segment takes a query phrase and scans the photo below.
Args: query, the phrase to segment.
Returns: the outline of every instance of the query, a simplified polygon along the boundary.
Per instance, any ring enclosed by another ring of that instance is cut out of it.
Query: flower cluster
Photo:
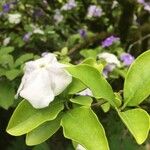
[[[107,78],[109,73],[113,71],[116,67],[121,67],[121,63],[122,61],[123,65],[127,67],[131,65],[133,62],[135,58],[130,54],[128,53],[121,53],[120,58],[121,62],[119,61],[117,57],[113,54],[105,52],[104,53],[100,53],[98,56],[99,59],[101,59],[105,60],[107,64],[106,65],[103,70],[103,75]]]

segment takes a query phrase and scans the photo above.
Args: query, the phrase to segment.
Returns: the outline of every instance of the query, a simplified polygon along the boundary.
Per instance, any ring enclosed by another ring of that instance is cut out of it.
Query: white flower
[[[98,17],[102,16],[103,12],[102,14],[102,9],[99,7],[95,5],[90,5],[88,9],[87,17],[90,18],[94,17]]]
[[[44,31],[39,28],[35,28],[33,31],[34,34],[39,34],[44,35]]]
[[[5,38],[3,41],[3,45],[6,46],[10,43],[11,38],[9,37]]]
[[[106,61],[107,63],[103,70],[103,74],[105,78],[107,78],[109,73],[113,71],[116,67],[116,66],[119,67],[121,66],[121,64],[117,57],[113,54],[106,52],[102,52],[104,53],[100,53],[98,56],[99,59],[102,59]]]
[[[15,14],[8,14],[8,21],[12,24],[19,24],[21,20],[21,14],[17,13]]]
[[[59,9],[56,9],[55,11],[54,18],[55,22],[56,20],[56,24],[60,23],[61,21],[62,23],[63,18],[64,18]]]
[[[93,95],[92,91],[88,88],[78,93],[78,95],[85,96],[93,96]]]
[[[117,57],[113,54],[105,52],[101,53],[98,55],[99,60],[100,59],[104,59],[108,64],[114,64],[119,67],[120,67],[120,62]]]
[[[112,9],[113,9],[118,6],[118,2],[116,0],[114,1],[113,1],[112,5]]]
[[[72,76],[63,68],[66,67],[66,66],[58,62],[54,54],[48,53],[48,54],[39,59],[34,61],[30,61],[25,64],[25,73],[23,77],[16,96],[19,94],[19,95],[27,100],[31,103],[33,107],[38,108],[43,108],[48,106],[50,102],[52,102],[53,101],[55,96],[59,95],[71,82],[72,80]]]
[[[144,9],[148,11],[149,13],[150,11],[150,3],[145,3],[144,5]]]
[[[68,2],[63,5],[61,9],[62,10],[66,10],[64,11],[70,10],[76,7],[77,5],[76,1],[74,0],[68,0]]]
[[[84,147],[79,144],[78,143],[76,150],[86,150]]]

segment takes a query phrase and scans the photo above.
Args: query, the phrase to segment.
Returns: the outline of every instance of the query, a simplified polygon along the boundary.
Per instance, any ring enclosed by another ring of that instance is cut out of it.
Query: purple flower
[[[116,67],[116,65],[114,64],[108,64],[104,67],[103,72],[103,74],[105,78],[107,78],[109,73],[113,71]]]
[[[145,0],[137,0],[138,3],[143,4],[145,3]]]
[[[80,28],[79,33],[82,38],[85,38],[87,35],[87,31],[85,29],[81,29]]]
[[[30,33],[26,33],[23,37],[23,41],[28,42],[32,34],[33,33],[28,32]]]
[[[3,12],[7,13],[8,12],[10,11],[10,5],[11,4],[7,3],[2,6],[3,10]]]
[[[122,61],[125,66],[130,66],[134,60],[135,59],[131,54],[127,53],[122,53],[120,56],[120,60]]]
[[[44,12],[40,9],[35,9],[34,14],[33,12],[33,16],[38,18],[44,15]]]
[[[113,36],[111,36],[107,38],[103,41],[102,42],[102,47],[108,47],[112,45],[114,43],[120,40],[120,38],[116,37],[112,35]]]
[[[77,5],[75,1],[76,0],[70,0],[65,4],[63,5],[61,9],[64,10],[70,10],[76,7]]]
[[[149,13],[150,11],[150,3],[149,2],[145,2],[145,0],[138,0],[136,1],[144,6],[144,10],[148,11]]]
[[[150,3],[145,3],[144,6],[144,10],[145,10],[149,12],[150,12]]]
[[[96,17],[100,17],[102,14],[102,9],[99,7],[95,5],[90,5],[88,9],[88,12],[87,17],[89,18]]]

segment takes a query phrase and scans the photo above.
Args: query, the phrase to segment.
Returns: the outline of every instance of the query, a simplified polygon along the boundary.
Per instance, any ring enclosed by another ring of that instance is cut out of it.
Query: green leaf
[[[7,128],[7,132],[12,135],[17,136],[25,134],[31,131],[43,123],[47,121],[54,120],[57,116],[59,112],[63,109],[63,103],[59,100],[54,100],[48,107],[41,109],[37,109],[33,108],[31,104],[26,100],[23,100],[18,106],[14,112],[10,120]]]
[[[7,65],[11,68],[13,68],[14,63],[14,59],[13,59],[12,55],[7,54],[5,55],[0,55],[0,63],[2,66],[6,66]]]
[[[99,71],[93,67],[92,67],[88,65],[85,65],[81,64],[83,65],[73,66],[75,67],[70,67],[66,68],[70,73],[73,77],[80,79],[87,87],[89,87],[92,92],[94,96],[94,97],[99,98],[103,98],[107,100],[112,106],[115,106],[114,100],[115,102],[115,97],[112,89],[108,82],[107,82]]]
[[[85,50],[81,50],[80,53],[84,58],[92,58],[96,59],[98,52],[96,50],[90,49],[83,49]]]
[[[62,116],[63,115],[59,115],[58,117],[57,115],[57,118],[51,121],[48,121],[42,124],[33,130],[31,132],[27,133],[26,140],[26,144],[30,146],[39,144],[45,141],[53,135],[60,127],[60,123]]]
[[[97,59],[90,58],[85,59],[82,63],[82,64],[86,64],[96,68],[98,70],[99,70],[100,73],[102,73],[103,69],[103,65],[102,64],[98,64],[96,60]]]
[[[21,72],[21,71],[17,69],[13,69],[5,72],[5,77],[6,75],[7,79],[12,80],[16,78]]]
[[[138,144],[142,144],[146,139],[148,135],[150,127],[150,120],[149,116],[146,111],[142,110],[144,109],[137,108],[137,109],[128,110],[123,112],[119,112],[118,110],[118,113],[120,117],[126,126],[129,130],[136,140]]]
[[[73,78],[71,84],[66,88],[65,92],[68,94],[75,94],[85,89],[86,87],[79,79],[75,78]]]
[[[129,106],[136,106],[141,103],[144,99],[148,97],[150,93],[150,50],[148,51],[147,51],[138,57],[135,61],[131,66],[129,70],[125,79],[124,90],[124,102],[125,102],[124,106],[128,105]]]
[[[14,51],[14,47],[4,47],[0,48],[0,56],[3,55],[10,53],[13,51]]]
[[[43,143],[34,147],[32,150],[52,150],[48,147],[50,146],[45,142],[46,143]]]
[[[15,62],[15,67],[19,67],[18,66],[23,64],[25,62],[29,60],[34,58],[34,57],[33,53],[26,53],[28,54],[21,55]]]
[[[93,101],[91,97],[87,96],[77,96],[77,97],[70,99],[70,101],[77,104],[86,106],[90,107],[92,102]]]
[[[114,95],[115,93],[115,102],[118,108],[122,105],[122,98],[120,94],[121,93],[116,93],[115,91]]]
[[[102,126],[94,112],[89,108],[87,108],[83,106],[84,107],[79,107],[69,111],[65,114],[64,115],[62,119],[61,124],[63,128],[64,135],[65,137],[73,140],[82,145],[88,150],[109,150],[109,148],[107,140],[103,126]]]
[[[110,104],[107,102],[101,105],[102,110],[105,112],[105,113],[109,111],[110,109]]]
[[[5,80],[3,81],[2,79],[0,82],[0,106],[4,108],[5,109],[7,109],[13,104],[14,100],[15,92],[14,88],[13,88],[11,83]]]

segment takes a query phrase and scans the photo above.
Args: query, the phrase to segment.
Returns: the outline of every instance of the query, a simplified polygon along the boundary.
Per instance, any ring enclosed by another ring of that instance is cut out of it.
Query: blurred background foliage
[[[119,0],[56,0],[1,0],[0,3],[0,128],[1,132],[0,139],[0,147],[4,150],[74,150],[71,142],[63,137],[61,129],[46,142],[40,145],[33,147],[26,146],[24,142],[24,137],[13,137],[7,134],[5,131],[8,121],[14,109],[19,102],[19,100],[13,100],[22,75],[24,63],[32,59],[37,59],[43,52],[54,52],[62,62],[71,62],[76,64],[85,58],[91,57],[96,58],[99,53],[104,52],[114,53],[118,58],[121,53],[126,52],[131,54],[136,58],[137,56],[150,48],[150,4],[148,0],[125,0],[127,1]],[[125,127],[120,122],[113,110],[108,113],[105,113],[99,108],[94,108],[98,115],[101,119],[106,131],[107,136],[109,141],[111,150],[150,150],[150,144],[147,140],[142,146],[138,146]],[[122,69],[113,71],[108,78],[108,80],[116,91],[122,90],[124,76],[128,68],[124,67]],[[103,40],[112,35],[119,38],[117,42],[109,46],[103,46]],[[115,124],[112,125],[112,120],[115,120]]]

